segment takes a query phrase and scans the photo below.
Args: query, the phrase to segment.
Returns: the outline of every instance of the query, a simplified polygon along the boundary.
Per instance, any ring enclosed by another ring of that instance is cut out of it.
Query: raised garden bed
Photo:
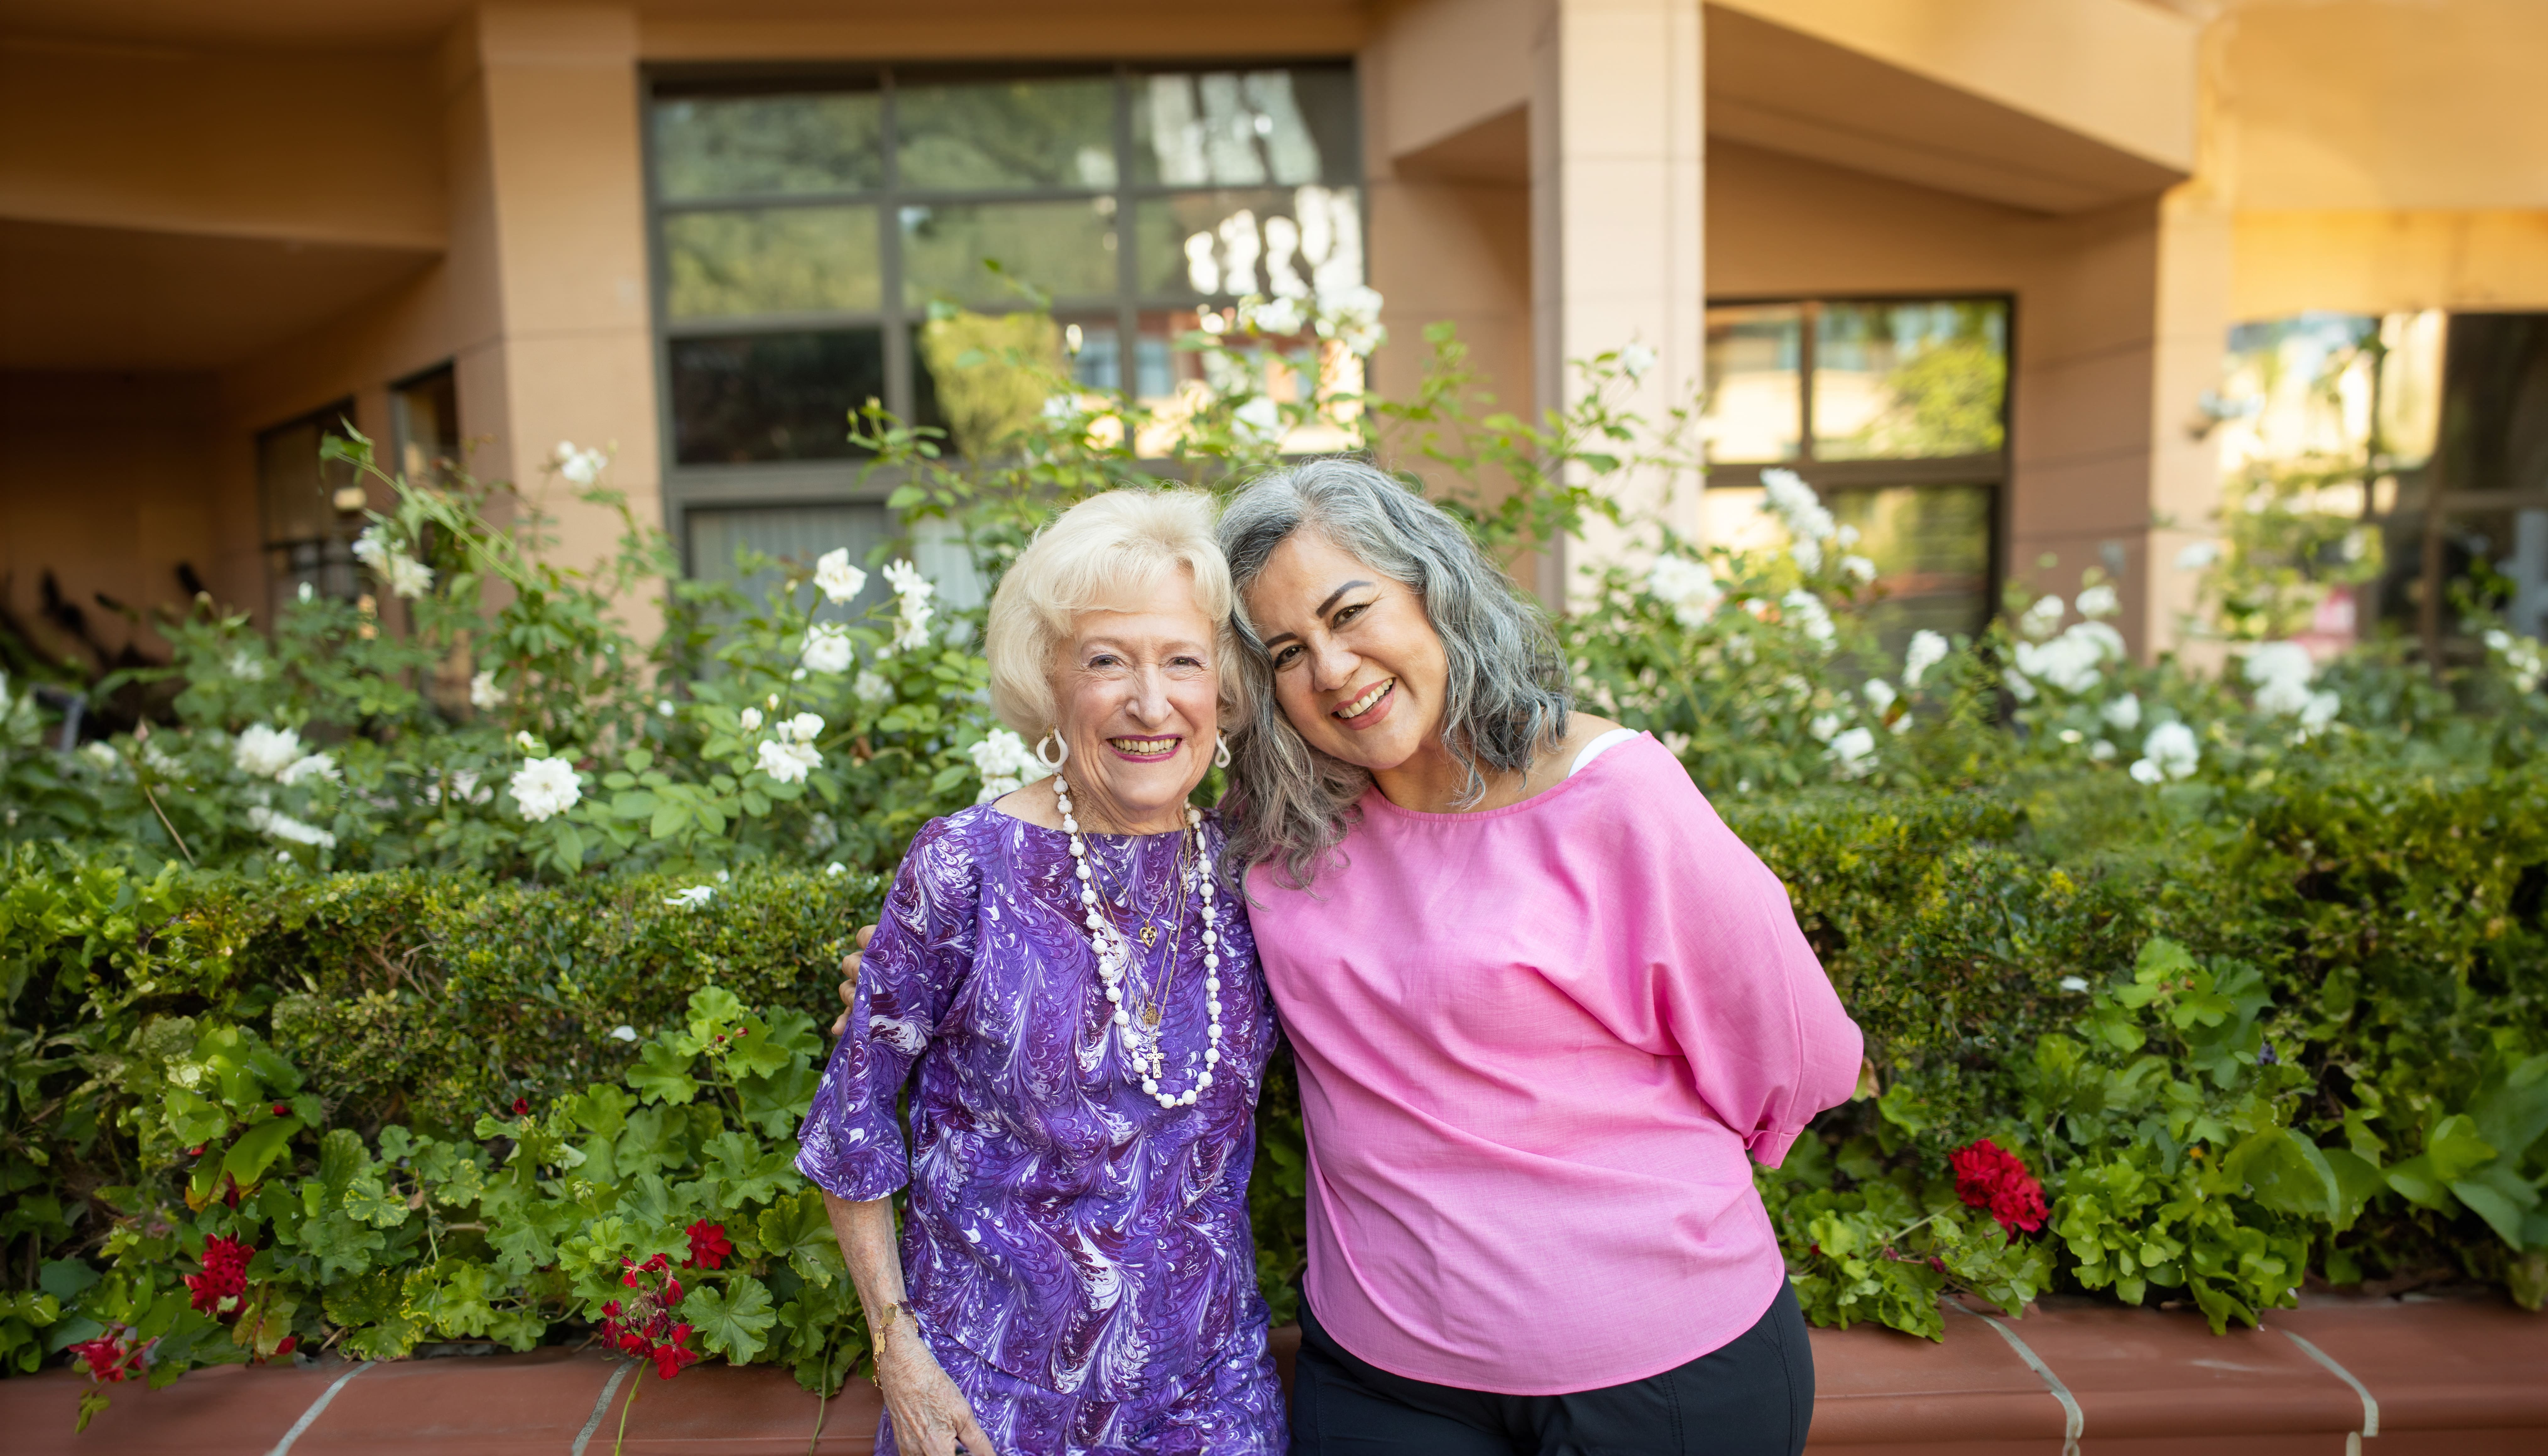
[[[2014,1320],[1949,1308],[1943,1344],[1871,1327],[1814,1331],[1819,1387],[1811,1450],[1893,1456],[2056,1452],[2261,1456],[2534,1453],[2548,1448],[2548,1320],[2492,1298],[2320,1301],[2266,1315],[2262,1328],[2213,1336],[2196,1314],[2053,1301]],[[476,1456],[581,1456],[611,1451],[627,1398],[626,1451],[868,1453],[881,1404],[862,1381],[824,1408],[775,1368],[696,1368],[669,1382],[599,1352],[547,1349],[528,1354],[196,1371],[163,1391],[123,1388],[84,1436],[71,1432],[83,1378],[62,1370],[0,1383],[0,1424],[15,1455],[328,1456],[467,1451]],[[1277,1334],[1287,1370],[1294,1330]]]

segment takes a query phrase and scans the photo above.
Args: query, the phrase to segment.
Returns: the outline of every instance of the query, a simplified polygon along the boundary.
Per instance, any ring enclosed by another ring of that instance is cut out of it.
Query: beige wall
[[[2218,54],[2207,96],[2207,129],[2217,136],[2205,169],[2235,216],[2233,315],[2254,319],[2318,308],[2371,313],[2423,308],[2548,309],[2548,92],[2539,68],[2548,51],[2548,6],[2533,0],[2242,0],[2213,25]]]
[[[2005,559],[2015,578],[2069,591],[2110,541],[2124,549],[2127,605],[2139,601],[2148,561],[2150,446],[2157,231],[2154,202],[2056,219],[1717,140],[1710,146],[1707,199],[1708,291],[1712,297],[1787,297],[1858,293],[2004,293],[2016,296],[2012,405],[2012,472]],[[2046,552],[2059,559],[2049,572],[2036,566]]]

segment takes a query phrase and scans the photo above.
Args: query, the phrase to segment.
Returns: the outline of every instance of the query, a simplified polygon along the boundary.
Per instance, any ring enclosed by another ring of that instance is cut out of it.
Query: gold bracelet
[[[883,1320],[882,1327],[874,1332],[880,1344],[883,1333],[888,1333],[896,1321],[896,1316],[908,1316],[916,1334],[919,1329],[919,1320],[916,1309],[908,1299],[891,1302],[882,1308]]]

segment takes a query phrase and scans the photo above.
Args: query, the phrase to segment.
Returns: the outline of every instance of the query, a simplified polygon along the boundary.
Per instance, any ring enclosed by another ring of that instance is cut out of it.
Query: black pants
[[[1338,1346],[1319,1324],[1306,1297],[1300,1302],[1302,1336],[1291,1403],[1291,1456],[1798,1456],[1805,1443],[1813,1408],[1814,1374],[1806,1327],[1792,1294],[1783,1281],[1770,1309],[1749,1330],[1716,1351],[1642,1381],[1568,1395],[1529,1397],[1477,1392],[1410,1379],[1378,1369]]]

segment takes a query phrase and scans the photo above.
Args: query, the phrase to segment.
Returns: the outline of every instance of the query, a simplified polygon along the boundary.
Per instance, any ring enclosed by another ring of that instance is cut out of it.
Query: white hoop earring
[[[1066,763],[1069,755],[1068,743],[1061,737],[1056,729],[1037,741],[1033,751],[1038,762],[1050,771],[1057,774]],[[1046,744],[1052,744],[1058,751],[1048,757],[1046,752]]]
[[[1232,757],[1227,734],[1220,732],[1217,736],[1218,741],[1217,750],[1214,760],[1215,766],[1226,770],[1230,766]]]

